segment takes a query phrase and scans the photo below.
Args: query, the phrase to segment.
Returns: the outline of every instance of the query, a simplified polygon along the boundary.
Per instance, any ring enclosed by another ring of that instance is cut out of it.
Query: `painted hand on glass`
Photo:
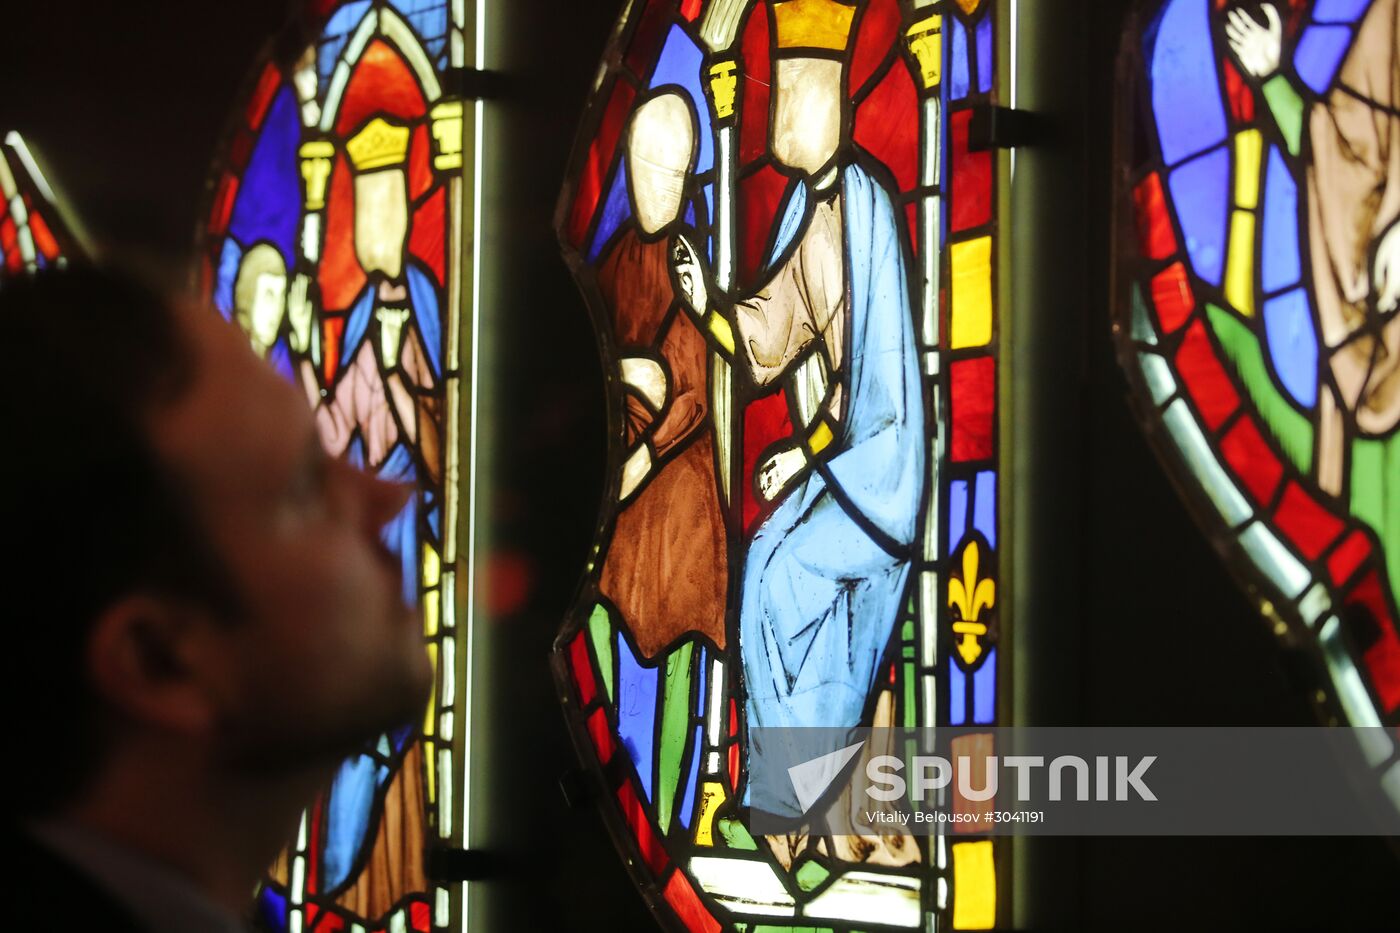
[[[1225,32],[1232,51],[1242,67],[1250,76],[1262,80],[1274,74],[1278,69],[1281,55],[1282,39],[1282,22],[1275,6],[1271,4],[1263,4],[1261,9],[1267,21],[1267,25],[1258,22],[1242,9],[1237,7],[1228,11]]]
[[[799,446],[778,451],[762,464],[758,473],[759,490],[763,498],[768,501],[774,500],[807,465],[806,453]]]
[[[699,254],[684,235],[678,235],[675,240],[672,255],[672,265],[679,293],[690,309],[697,315],[703,315],[708,307],[708,291],[706,283],[706,270]]]
[[[294,279],[290,288],[287,301],[288,317],[290,326],[289,345],[294,352],[302,354],[309,352],[310,346],[310,332],[313,315],[313,307],[308,293],[310,280],[306,274],[298,274]]]
[[[1395,222],[1388,227],[1379,240],[1375,253],[1371,283],[1375,299],[1376,310],[1383,315],[1393,314],[1400,305],[1400,222]]]

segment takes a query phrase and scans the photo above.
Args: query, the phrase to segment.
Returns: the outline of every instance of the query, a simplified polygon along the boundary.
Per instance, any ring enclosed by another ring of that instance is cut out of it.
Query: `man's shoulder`
[[[18,912],[17,918],[12,914],[7,926],[28,931],[67,931],[84,929],[101,930],[105,933],[141,933],[141,929],[128,911],[75,866],[39,842],[31,833],[7,821],[3,831],[3,850],[10,865],[11,909]]]

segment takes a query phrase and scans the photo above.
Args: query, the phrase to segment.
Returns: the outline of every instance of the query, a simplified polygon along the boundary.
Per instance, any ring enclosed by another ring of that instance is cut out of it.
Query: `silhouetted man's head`
[[[12,609],[7,636],[19,732],[10,742],[38,756],[20,774],[19,808],[29,813],[62,810],[113,774],[136,775],[162,761],[227,771],[322,768],[376,733],[419,716],[432,678],[414,616],[401,602],[397,560],[379,541],[379,530],[405,503],[407,493],[324,455],[302,395],[258,359],[243,336],[211,312],[182,308],[123,276],[95,268],[46,271],[0,286],[4,424],[13,426],[4,454],[3,515],[10,542],[4,576]]]

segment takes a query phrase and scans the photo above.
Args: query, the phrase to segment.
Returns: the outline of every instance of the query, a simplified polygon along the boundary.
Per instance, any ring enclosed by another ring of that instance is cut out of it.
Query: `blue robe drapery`
[[[794,487],[754,535],[744,564],[739,625],[749,739],[749,773],[797,764],[781,756],[783,741],[766,743],[757,729],[777,727],[856,727],[896,620],[909,575],[925,473],[924,417],[915,339],[900,236],[889,195],[859,166],[844,168],[841,209],[848,276],[849,334],[846,413],[820,463]],[[806,196],[800,187],[785,207],[775,256],[796,233],[804,217]],[[763,780],[766,788],[785,787],[786,793],[764,793],[763,808],[786,817],[802,813],[788,782]]]

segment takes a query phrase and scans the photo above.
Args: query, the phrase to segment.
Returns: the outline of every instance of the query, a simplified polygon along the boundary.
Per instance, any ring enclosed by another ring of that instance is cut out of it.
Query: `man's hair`
[[[117,600],[139,592],[195,601],[224,613],[233,609],[233,592],[178,480],[157,455],[148,435],[149,417],[180,398],[194,382],[195,355],[173,306],[164,296],[123,273],[90,265],[47,270],[0,284],[1,422],[11,431],[3,457],[3,527],[9,539],[4,575],[11,611],[5,641],[11,669],[11,751],[25,760],[10,771],[21,783],[12,804],[20,814],[48,812],[72,798],[92,776],[106,748],[105,718],[88,680],[85,658],[93,621]]]

